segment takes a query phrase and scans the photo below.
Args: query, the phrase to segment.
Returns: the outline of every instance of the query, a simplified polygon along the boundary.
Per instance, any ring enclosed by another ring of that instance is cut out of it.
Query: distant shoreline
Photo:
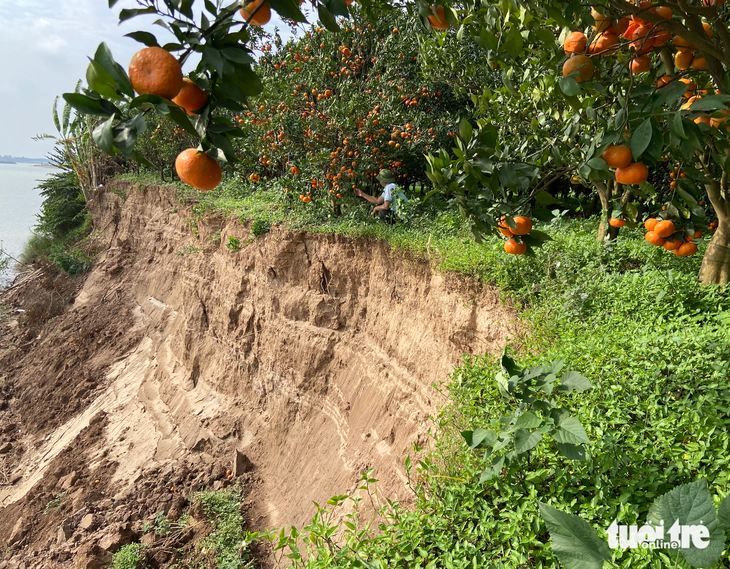
[[[17,164],[16,162],[1,160],[0,159],[0,164]]]

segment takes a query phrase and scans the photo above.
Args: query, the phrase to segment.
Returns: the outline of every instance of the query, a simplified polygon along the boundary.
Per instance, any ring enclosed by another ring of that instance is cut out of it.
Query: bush
[[[77,176],[73,170],[51,173],[47,178],[39,183],[38,187],[44,197],[38,224],[35,229],[40,233],[58,238],[63,236],[83,223],[83,217],[82,213],[85,209],[85,202]]]
[[[144,546],[139,543],[133,543],[121,547],[119,551],[114,554],[111,569],[142,569],[148,566],[143,555]]]

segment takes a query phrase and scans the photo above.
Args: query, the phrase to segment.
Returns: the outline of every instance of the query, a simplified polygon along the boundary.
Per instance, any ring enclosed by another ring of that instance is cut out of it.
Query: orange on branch
[[[180,153],[177,157],[175,163],[176,171],[181,181],[199,190],[208,191],[213,189],[221,182],[221,168],[217,161],[206,154],[197,150],[196,148],[189,148]]]
[[[177,60],[167,51],[159,47],[147,47],[137,52],[131,59],[129,66],[129,77],[135,91],[139,94],[154,94],[170,100],[178,94],[183,84],[183,77],[181,67]]]
[[[692,63],[693,59],[693,52],[689,50],[678,50],[675,55],[674,62],[675,66],[680,70],[685,70],[689,68]]]
[[[698,249],[697,244],[690,242],[689,243],[685,243],[681,245],[676,249],[674,250],[674,254],[682,257],[691,256],[697,253]]]
[[[187,114],[192,115],[206,105],[208,101],[208,97],[206,93],[196,85],[193,81],[188,78],[183,78],[183,84],[177,96],[172,99],[173,102],[186,110]]]
[[[646,233],[645,237],[646,241],[655,246],[664,246],[665,241],[662,237],[658,236],[655,232],[650,230]]]
[[[655,227],[659,221],[658,219],[654,218],[648,218],[644,223],[645,228],[649,231],[654,231]]]
[[[429,15],[427,18],[432,28],[439,30],[446,30],[450,27],[450,23],[446,19],[444,7],[439,5],[435,9],[436,15]]]
[[[564,77],[576,72],[579,74],[574,78],[578,83],[590,80],[593,76],[594,72],[594,64],[590,57],[583,55],[574,55],[565,61],[562,71]]]
[[[524,243],[518,243],[513,237],[504,243],[504,250],[509,254],[517,255],[521,255],[525,253],[527,249],[527,245]]]
[[[609,56],[615,54],[619,46],[619,40],[617,35],[612,33],[606,32],[597,35],[588,47],[588,53],[592,55],[605,56]]]
[[[630,66],[632,73],[640,73],[648,71],[651,67],[651,60],[649,56],[645,55],[639,55],[632,60]]]
[[[609,221],[609,225],[616,228],[620,228],[626,225],[626,220],[611,217]]]
[[[601,156],[610,168],[623,168],[627,166],[631,163],[632,157],[631,151],[629,147],[625,145],[610,145],[601,155]]]
[[[533,224],[532,220],[525,216],[516,216],[513,218],[515,225],[515,229],[511,229],[514,235],[525,235],[529,233],[532,228]]]
[[[260,27],[268,23],[271,18],[271,10],[269,4],[263,0],[259,0],[246,4],[240,11],[241,16],[251,25]]]
[[[679,248],[682,244],[682,240],[678,239],[667,239],[663,245],[663,248],[669,251],[673,251]]]
[[[638,162],[636,163],[632,163],[622,168],[617,168],[615,174],[615,178],[618,183],[628,185],[637,185],[647,180],[648,176],[648,168],[642,163]]]
[[[674,224],[671,220],[663,220],[658,222],[655,226],[653,230],[659,237],[666,238],[674,234],[676,230]]]
[[[582,32],[574,31],[566,37],[563,47],[566,54],[571,54],[584,52],[587,44],[587,38]]]

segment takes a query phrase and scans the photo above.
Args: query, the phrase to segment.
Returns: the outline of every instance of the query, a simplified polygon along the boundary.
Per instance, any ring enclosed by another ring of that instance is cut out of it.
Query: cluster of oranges
[[[148,47],[139,51],[132,57],[129,67],[129,77],[135,91],[140,94],[152,94],[171,100],[176,104],[185,109],[188,114],[194,114],[208,103],[208,95],[188,78],[184,78],[180,64],[168,51],[158,47]],[[183,182],[200,190],[213,190],[221,181],[221,168],[216,160],[194,148],[188,148],[178,155],[175,162],[176,173]]]
[[[515,239],[515,236],[523,236],[528,234],[531,230],[533,226],[532,220],[525,216],[515,216],[513,219],[515,227],[513,228],[507,223],[506,216],[502,216],[498,228],[503,235],[509,238],[504,244],[504,249],[508,254],[519,255],[523,255],[527,250],[527,244],[520,240]]]
[[[615,168],[615,178],[618,183],[629,185],[637,185],[647,180],[649,174],[647,166],[640,162],[632,162],[632,153],[630,148],[625,145],[609,145],[601,156],[610,168]]]
[[[660,246],[669,251],[673,251],[675,255],[684,257],[694,255],[699,250],[695,241],[702,237],[702,232],[698,230],[692,235],[688,235],[681,231],[678,232],[674,224],[671,220],[662,220],[654,218],[650,218],[645,221],[644,225],[647,230],[645,237],[646,241],[657,247]]]

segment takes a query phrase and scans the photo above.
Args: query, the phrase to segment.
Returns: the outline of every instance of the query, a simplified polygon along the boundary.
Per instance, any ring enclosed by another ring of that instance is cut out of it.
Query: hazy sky
[[[144,45],[123,36],[127,33],[142,29],[154,32],[161,44],[171,40],[172,36],[161,27],[150,25],[156,18],[143,15],[118,25],[118,13],[122,8],[137,6],[133,0],[121,0],[113,9],[109,9],[107,0],[0,0],[0,59],[3,65],[3,77],[0,81],[0,155],[44,157],[54,144],[50,141],[33,141],[32,136],[43,133],[56,134],[51,111],[55,96],[73,90],[77,81],[84,78],[89,56],[93,55],[99,43],[105,40],[117,61],[126,69],[132,55]],[[266,28],[273,28],[277,23],[284,33],[288,29],[274,16]]]

